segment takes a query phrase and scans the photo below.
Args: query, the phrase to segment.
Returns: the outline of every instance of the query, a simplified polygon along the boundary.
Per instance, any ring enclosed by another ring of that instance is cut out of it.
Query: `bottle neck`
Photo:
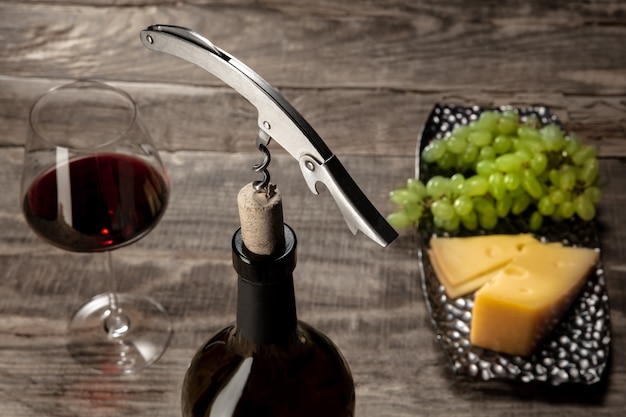
[[[285,225],[285,247],[274,254],[268,255],[258,255],[251,252],[244,246],[240,228],[234,235],[232,244],[233,252],[233,265],[238,274],[237,315],[237,330],[243,338],[254,344],[263,345],[286,343],[296,332],[297,320],[293,279],[292,273],[296,264],[296,238],[294,232],[289,226]]]

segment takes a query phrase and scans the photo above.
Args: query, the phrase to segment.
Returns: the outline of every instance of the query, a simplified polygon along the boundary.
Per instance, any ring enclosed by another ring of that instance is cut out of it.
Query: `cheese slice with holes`
[[[530,355],[553,329],[579,292],[587,277],[599,259],[598,251],[591,249],[567,247],[553,244],[534,243],[525,245],[512,261],[500,269],[496,275],[476,292],[472,315],[470,338],[472,345],[510,354],[523,356]]]
[[[435,237],[430,240],[429,256],[435,273],[445,289],[449,297],[454,298],[461,296],[476,290],[490,280],[498,269],[510,262],[518,254],[526,244],[539,242],[530,234],[519,234],[517,235],[492,235],[456,238]]]

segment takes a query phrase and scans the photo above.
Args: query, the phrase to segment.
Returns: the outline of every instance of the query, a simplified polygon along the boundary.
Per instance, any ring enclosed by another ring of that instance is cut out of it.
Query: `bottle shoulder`
[[[354,409],[354,386],[350,369],[340,352],[328,337],[306,323],[298,322],[297,329],[289,340],[284,343],[271,345],[252,345],[242,340],[234,325],[225,328],[208,341],[193,359],[185,378],[183,393],[183,410],[185,416],[209,415],[208,411],[217,405],[223,407],[217,399],[226,397],[224,393],[230,391],[229,398],[235,398],[232,416],[265,415],[258,410],[270,406],[272,416],[352,416]],[[237,387],[240,396],[233,396],[231,391]]]
[[[298,356],[314,350],[319,355],[337,356],[337,360],[345,361],[341,353],[334,343],[322,332],[305,322],[298,320],[296,329],[282,343],[270,344],[255,344],[248,341],[238,332],[235,323],[224,328],[211,337],[196,354],[196,357],[206,355],[210,352],[215,352],[228,351],[235,355],[246,357],[252,356],[261,357],[277,355],[291,355]]]

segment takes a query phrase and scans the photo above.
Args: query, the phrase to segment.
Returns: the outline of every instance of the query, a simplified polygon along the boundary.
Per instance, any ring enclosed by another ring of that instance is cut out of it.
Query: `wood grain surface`
[[[250,167],[262,158],[253,145],[257,130],[255,109],[213,76],[181,60],[149,51],[140,44],[139,31],[151,24],[162,23],[191,27],[240,59],[277,87],[317,130],[379,210],[386,214],[393,209],[387,193],[414,174],[416,138],[433,105],[438,102],[462,105],[548,105],[570,129],[600,148],[602,176],[607,179],[598,219],[611,306],[612,360],[603,382],[592,386],[547,386],[475,381],[452,374],[432,329],[419,283],[416,233],[408,230],[384,250],[362,235],[352,236],[328,192],[311,195],[295,161],[273,142],[270,170],[284,197],[285,219],[298,233],[299,249],[295,280],[299,317],[329,334],[345,355],[355,376],[358,416],[623,416],[626,409],[626,75],[626,1],[491,1],[351,0],[347,1],[143,0],[0,0],[0,333],[0,416],[180,416],[180,388],[187,363],[203,341],[235,318],[236,277],[231,265],[230,240],[237,226],[236,192],[255,177]],[[104,290],[104,258],[70,253],[47,246],[29,230],[20,212],[19,181],[29,107],[47,89],[77,78],[102,79],[129,91],[161,152],[172,181],[172,200],[160,225],[144,239],[113,254],[121,290],[149,295],[161,302],[172,316],[175,332],[170,348],[156,364],[138,375],[115,377],[93,374],[72,361],[66,349],[66,324],[73,310],[90,297]]]

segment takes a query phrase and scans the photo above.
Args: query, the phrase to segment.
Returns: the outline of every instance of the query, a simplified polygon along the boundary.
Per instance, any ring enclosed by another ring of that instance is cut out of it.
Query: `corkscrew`
[[[355,233],[359,230],[382,246],[386,246],[398,236],[395,230],[391,227],[363,193],[336,156],[331,151],[317,133],[297,110],[274,88],[250,68],[197,32],[179,26],[153,25],[142,31],[140,37],[143,43],[148,49],[169,54],[195,64],[222,80],[250,102],[258,110],[258,125],[260,130],[257,139],[257,146],[265,156],[264,161],[253,168],[264,175],[263,179],[255,183],[259,190],[266,190],[269,183],[269,174],[267,167],[270,161],[270,154],[267,147],[271,139],[278,143],[298,162],[303,176],[311,192],[318,194],[317,183],[323,183],[335,201],[351,231]]]
[[[253,165],[253,172],[260,172],[263,176],[263,180],[257,180],[252,183],[253,188],[257,191],[264,191],[269,198],[273,193],[272,186],[270,181],[271,177],[269,173],[268,167],[271,161],[271,155],[267,147],[271,139],[265,132],[259,131],[256,141],[257,148],[263,155],[263,161],[257,164]]]

